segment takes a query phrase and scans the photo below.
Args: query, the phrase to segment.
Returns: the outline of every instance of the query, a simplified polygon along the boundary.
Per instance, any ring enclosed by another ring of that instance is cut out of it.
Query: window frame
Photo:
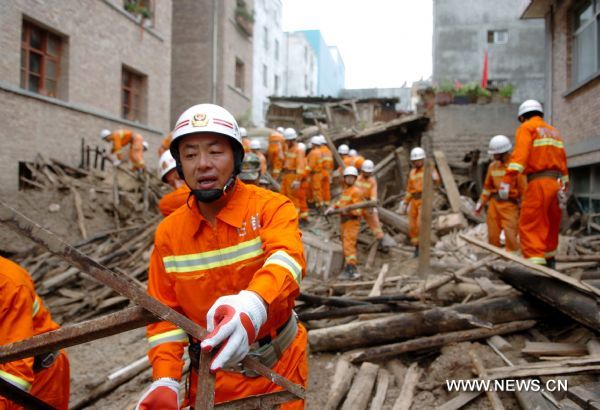
[[[244,61],[237,57],[236,57],[235,61],[234,84],[235,88],[236,88],[243,92],[244,90],[245,83],[244,79],[245,75],[245,65]]]
[[[60,91],[61,63],[64,45],[64,38],[57,34],[33,22],[24,19],[22,22],[21,43],[21,57],[19,69],[20,75],[20,87],[28,91],[54,98],[58,98]],[[31,44],[31,34],[34,29],[40,31],[40,44],[41,48],[34,48]],[[40,58],[39,74],[31,70],[31,53],[37,54]],[[57,51],[56,55],[50,54],[48,50],[48,43],[53,37],[56,41],[57,45]],[[56,66],[55,76],[52,78],[47,75],[47,70],[48,62],[53,62]],[[30,75],[38,77],[38,86],[36,90],[30,89]],[[46,87],[46,80],[54,81],[54,91],[49,91]]]
[[[571,11],[572,28],[571,37],[571,72],[570,74],[571,88],[577,88],[585,84],[600,74],[600,0],[585,0],[574,5]],[[580,64],[578,49],[578,41],[582,35],[591,26],[594,31],[593,38],[592,50],[585,50],[596,54],[592,60],[594,65],[590,75],[580,79],[578,75]],[[592,8],[592,17],[590,21],[579,27],[579,17],[586,9],[590,4]]]
[[[509,40],[509,36],[508,29],[496,29],[492,30],[488,30],[487,33],[487,43],[489,44],[502,45],[507,44]],[[503,41],[500,37],[504,37]],[[502,34],[503,36],[500,35]]]
[[[142,122],[144,118],[143,102],[144,96],[144,76],[125,66],[122,67],[121,90],[121,94],[122,98],[121,103],[121,117],[130,121]],[[125,98],[125,93],[128,93],[128,99]],[[125,78],[127,74],[128,80],[126,83]],[[125,111],[127,107],[127,113]]]

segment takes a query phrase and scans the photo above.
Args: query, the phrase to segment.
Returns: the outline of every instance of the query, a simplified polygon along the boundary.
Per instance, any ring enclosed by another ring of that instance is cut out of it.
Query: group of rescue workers
[[[183,352],[187,346],[192,363],[198,362],[200,351],[215,351],[209,368],[216,373],[215,403],[281,390],[276,384],[245,369],[238,363],[249,353],[279,374],[306,388],[308,378],[306,329],[297,321],[293,308],[306,269],[299,225],[308,216],[308,201],[328,215],[334,210],[378,197],[373,164],[340,144],[337,151],[343,158],[343,191],[337,202],[330,204],[330,182],[334,169],[332,155],[323,136],[312,137],[309,154],[291,127],[271,134],[265,159],[257,140],[249,140],[230,112],[211,103],[192,106],[182,114],[160,148],[159,176],[174,189],[160,201],[160,209],[165,217],[156,230],[148,274],[148,294],[209,330],[205,340],[196,340],[168,321],[161,321],[147,326],[148,354],[152,367],[153,382],[140,399],[135,409],[176,409],[194,405],[198,374],[192,365],[184,396],[180,398],[180,382],[183,376]],[[490,140],[489,153],[494,156],[475,212],[480,214],[487,203],[489,241],[500,247],[500,232],[504,231],[507,250],[518,251],[533,262],[552,266],[568,177],[564,147],[558,131],[544,121],[542,105],[530,99],[520,106],[518,116],[521,125],[516,132],[514,152],[509,138],[497,135]],[[59,328],[35,291],[30,275],[16,264],[0,256],[0,345],[5,345]],[[69,361],[63,349],[0,365],[0,378],[61,410],[69,407]],[[363,217],[379,241],[383,236],[376,208],[358,209],[341,213],[341,228],[346,264],[344,277],[356,276],[356,237]],[[418,245],[418,239],[425,150],[417,146],[409,155],[413,166],[399,211],[409,215],[411,244]],[[101,136],[112,141],[116,161],[122,160],[122,148],[136,137],[126,130],[103,131]],[[22,408],[0,396],[0,410]],[[304,401],[298,400],[281,405],[285,409],[303,409]],[[281,181],[281,195],[257,185],[272,186],[274,181]],[[434,171],[433,181],[440,180]]]

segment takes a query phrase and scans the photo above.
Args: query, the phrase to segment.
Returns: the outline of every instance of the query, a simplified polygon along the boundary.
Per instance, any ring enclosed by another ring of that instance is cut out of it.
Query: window
[[[264,40],[264,46],[265,50],[268,50],[269,46],[268,29],[265,25],[264,30],[264,37],[263,42]]]
[[[279,84],[279,77],[280,76],[276,75],[274,77],[274,94],[276,95],[278,94]]]
[[[56,97],[58,92],[58,84],[60,72],[60,65],[62,45],[62,39],[58,36],[29,22],[24,21],[23,25],[21,51],[21,69],[20,86],[27,90],[52,97]]]
[[[262,70],[263,76],[263,85],[264,87],[268,87],[268,71],[267,66],[263,64]]]
[[[244,86],[245,68],[244,62],[238,58],[236,58],[235,71],[235,87],[242,91],[244,90]]]
[[[574,15],[573,52],[573,60],[572,74],[573,84],[576,85],[584,82],[593,75],[600,69],[600,0],[587,0],[580,5],[575,11]]]
[[[278,62],[279,58],[279,43],[277,39],[275,39],[275,47],[274,45],[275,51],[275,58]]]
[[[569,170],[571,183],[570,188],[574,196],[584,212],[589,213],[600,213],[600,165],[592,165],[573,168]]]
[[[142,111],[144,77],[123,66],[122,73],[122,117],[132,121],[143,121],[143,109]]]
[[[506,30],[489,30],[487,33],[487,42],[491,44],[506,44],[508,41],[508,31]]]

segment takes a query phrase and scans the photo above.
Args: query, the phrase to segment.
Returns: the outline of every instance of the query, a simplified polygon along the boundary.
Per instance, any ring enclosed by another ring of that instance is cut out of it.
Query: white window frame
[[[598,74],[600,70],[600,0],[589,0],[580,4],[574,11],[572,15],[573,21],[573,28],[577,27],[573,32],[572,39],[572,66],[571,79],[574,86],[580,85],[585,83],[591,78]],[[578,78],[579,67],[578,40],[584,31],[591,27],[594,32],[593,39],[593,43],[590,51],[586,49],[586,53],[593,52],[592,60],[595,65],[590,75],[584,78]],[[593,15],[590,21],[577,28],[578,16],[586,9],[585,5],[591,3]]]

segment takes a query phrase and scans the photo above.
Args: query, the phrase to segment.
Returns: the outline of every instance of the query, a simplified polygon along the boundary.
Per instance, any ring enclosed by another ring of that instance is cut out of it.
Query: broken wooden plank
[[[475,350],[471,349],[469,352],[473,365],[479,378],[485,380],[488,378],[486,369],[484,367],[480,357],[478,355]],[[494,410],[504,410],[504,407],[496,391],[494,390],[486,389],[486,394]]]
[[[369,294],[370,297],[380,296],[381,294],[382,289],[388,270],[389,266],[386,262],[382,267],[374,284]]]
[[[577,404],[585,409],[591,409],[600,410],[600,382],[595,382],[577,386],[568,389],[567,393],[567,397]]]
[[[588,350],[585,345],[576,343],[558,343],[534,342],[526,341],[525,347],[520,352],[534,356],[584,356],[588,354]]]
[[[457,396],[441,405],[436,407],[437,410],[457,410],[463,407],[470,402],[479,396],[483,392],[479,391],[473,392],[462,392]]]
[[[352,383],[352,380],[357,370],[343,355],[338,360],[332,380],[331,389],[330,388],[328,399],[323,410],[336,410],[348,391]]]
[[[414,395],[415,388],[422,373],[422,367],[421,369],[415,361],[408,369],[404,379],[399,396],[393,406],[393,410],[409,410],[412,404]]]
[[[364,201],[354,204],[350,205],[340,208],[332,210],[329,214],[338,214],[351,211],[352,210],[360,209],[371,208],[377,207],[378,203],[378,201]]]
[[[432,226],[433,182],[432,178],[434,165],[431,159],[425,159],[423,181],[420,217],[420,221],[418,247],[419,245],[418,265],[417,272],[421,278],[426,278],[430,270],[430,246],[431,248],[430,234]]]
[[[342,407],[342,410],[363,410],[367,408],[379,369],[379,366],[373,363],[365,362],[361,366],[355,378],[345,401]]]
[[[4,397],[16,404],[22,405],[24,409],[41,410],[56,410],[56,409],[33,395],[0,377],[0,396]]]
[[[406,216],[399,215],[392,211],[382,207],[378,207],[378,213],[380,218],[382,222],[393,227],[408,236],[408,220]],[[438,238],[433,230],[430,234],[430,241],[433,243],[437,242]]]
[[[377,378],[376,389],[375,394],[371,402],[370,410],[381,410],[384,404],[390,382],[390,376],[388,371],[381,367],[378,372]]]
[[[461,213],[461,201],[459,191],[450,168],[447,162],[444,151],[434,150],[433,155],[437,164],[437,168],[440,173],[441,178],[445,188],[449,203],[453,213],[457,214]]]

